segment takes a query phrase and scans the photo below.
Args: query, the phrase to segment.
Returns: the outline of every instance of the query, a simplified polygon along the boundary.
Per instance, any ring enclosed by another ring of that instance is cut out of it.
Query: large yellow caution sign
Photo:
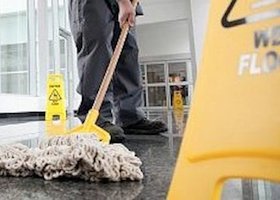
[[[254,0],[211,0],[208,30],[192,106],[188,123],[182,143],[174,175],[167,199],[182,200],[198,200],[219,199],[223,184],[226,179],[239,177],[246,178],[257,178],[280,181],[280,5],[280,1]]]
[[[51,121],[55,118],[62,120],[66,120],[66,111],[65,100],[64,83],[62,74],[50,74],[48,75],[47,84],[47,98],[46,115],[45,117],[47,121]]]

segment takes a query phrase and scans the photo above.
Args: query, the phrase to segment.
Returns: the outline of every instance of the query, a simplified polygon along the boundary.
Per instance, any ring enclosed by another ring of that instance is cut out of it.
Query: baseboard
[[[0,118],[14,118],[29,117],[43,117],[45,116],[45,112],[20,112],[16,113],[0,113]],[[76,113],[76,111],[73,112]]]
[[[45,116],[45,112],[21,112],[17,113],[0,113],[0,118],[13,118],[28,117],[38,117]]]

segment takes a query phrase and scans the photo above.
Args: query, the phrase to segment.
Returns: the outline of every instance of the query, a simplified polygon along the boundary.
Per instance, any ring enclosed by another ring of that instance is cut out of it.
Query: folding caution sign
[[[184,108],[184,106],[182,94],[180,90],[175,90],[173,93],[173,97],[172,101],[173,105],[172,103],[173,106],[173,110],[183,110]]]
[[[47,84],[47,98],[46,113],[46,117],[45,117],[47,121],[52,121],[53,119],[66,120],[66,113],[65,98],[64,83],[62,74],[50,74],[48,75]]]
[[[233,178],[258,178],[275,181],[280,181],[280,0],[211,0],[211,5],[206,40],[198,76],[188,123],[185,132],[169,194],[167,199],[184,200],[198,200],[219,199],[222,187],[226,179]]]

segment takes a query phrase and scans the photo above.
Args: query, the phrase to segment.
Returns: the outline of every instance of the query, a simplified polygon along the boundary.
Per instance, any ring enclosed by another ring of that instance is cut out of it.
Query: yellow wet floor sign
[[[45,117],[47,121],[51,121],[55,118],[62,120],[66,120],[66,111],[65,100],[64,83],[62,74],[50,74],[48,75],[47,84],[47,100],[46,113],[46,117]]]
[[[211,0],[211,6],[207,33],[204,50],[189,119],[185,132],[175,171],[167,199],[176,200],[199,200],[220,199],[222,187],[226,179],[233,178],[257,178],[275,181],[280,181],[280,5],[280,1],[256,0]]]
[[[183,102],[183,98],[180,90],[175,90],[173,93],[173,101],[172,99],[173,103],[172,101],[173,105],[173,109],[178,109],[182,110],[184,108],[183,105],[184,107]]]

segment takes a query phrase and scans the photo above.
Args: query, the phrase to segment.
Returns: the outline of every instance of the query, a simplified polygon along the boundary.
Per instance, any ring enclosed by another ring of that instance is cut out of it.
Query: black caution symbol
[[[61,100],[62,100],[62,99],[59,93],[56,89],[54,89],[49,97],[49,100],[53,102],[51,103],[55,103]]]
[[[176,105],[181,105],[182,104],[182,100],[180,99],[176,99],[175,102]]]
[[[261,21],[270,19],[275,18],[279,18],[280,16],[280,8],[275,8],[259,13],[252,14],[244,17],[238,18],[233,20],[229,20],[229,17],[232,12],[235,8],[237,2],[241,0],[231,0],[231,2],[225,12],[222,18],[221,22],[223,27],[226,28],[231,28],[242,25],[259,22]],[[265,0],[259,0],[256,2],[251,6],[253,10],[259,8],[274,4],[279,3],[279,0],[273,0],[269,1]]]

